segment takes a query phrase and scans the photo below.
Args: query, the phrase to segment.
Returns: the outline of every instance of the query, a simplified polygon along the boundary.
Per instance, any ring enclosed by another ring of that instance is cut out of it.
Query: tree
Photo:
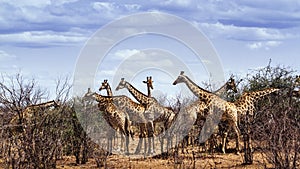
[[[254,91],[271,87],[280,89],[280,92],[275,95],[272,95],[259,102],[255,105],[256,111],[250,122],[250,137],[253,138],[253,142],[257,145],[256,149],[260,150],[269,163],[273,164],[275,168],[297,168],[297,160],[299,160],[298,154],[300,145],[300,127],[299,100],[292,97],[292,92],[295,87],[295,76],[293,75],[294,71],[289,68],[287,68],[280,66],[272,67],[270,62],[269,65],[264,68],[254,71],[253,70],[253,75],[248,75],[247,79],[249,84],[245,86],[245,91]],[[246,129],[242,128],[243,133],[247,135]],[[243,122],[247,125],[247,120]]]
[[[20,73],[14,76],[6,76],[2,75],[2,80],[0,83],[0,104],[3,110],[3,116],[6,116],[3,123],[5,124],[2,129],[2,143],[4,148],[2,153],[5,158],[6,156],[5,163],[8,168],[53,168],[56,164],[56,156],[60,150],[59,147],[61,141],[64,122],[64,106],[58,106],[56,102],[53,107],[49,107],[45,104],[38,104],[47,101],[46,91],[39,88],[36,81],[34,79],[30,80],[26,80]],[[68,90],[65,85],[60,91],[64,91]],[[64,97],[67,98],[66,94],[63,93]],[[62,102],[58,104],[62,105],[65,103]]]

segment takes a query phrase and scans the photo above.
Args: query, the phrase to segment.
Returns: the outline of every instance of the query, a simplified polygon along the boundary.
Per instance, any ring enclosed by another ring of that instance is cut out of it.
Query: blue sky
[[[218,0],[169,0],[165,1],[153,0],[144,1],[130,0],[126,1],[122,0],[96,1],[92,0],[0,0],[0,72],[11,75],[20,72],[27,77],[36,79],[42,87],[52,89],[56,78],[67,75],[72,76],[76,65],[77,59],[88,40],[99,29],[119,18],[142,12],[162,12],[174,15],[184,19],[203,32],[216,49],[223,67],[225,79],[233,73],[242,77],[253,70],[266,66],[271,58],[273,65],[281,65],[288,66],[299,72],[300,62],[299,56],[300,52],[300,0],[289,0],[261,1],[257,0],[247,1],[243,0],[237,1],[230,0],[226,1]],[[175,41],[161,36],[147,35],[142,35],[127,40],[115,46],[106,56],[104,62],[106,66],[99,66],[95,79],[96,83],[106,78],[112,81],[117,66],[121,64],[120,60],[137,53],[143,49],[160,48],[180,56],[191,70],[195,79],[200,85],[202,81],[209,81],[209,75],[205,71],[202,64],[191,59],[193,54]],[[148,72],[142,71],[130,80],[141,90],[146,91],[145,86],[140,81],[149,75],[153,76],[156,87],[162,90],[156,92],[172,92],[179,88],[171,86],[172,78],[163,73],[153,70]],[[96,90],[99,83],[92,86]]]

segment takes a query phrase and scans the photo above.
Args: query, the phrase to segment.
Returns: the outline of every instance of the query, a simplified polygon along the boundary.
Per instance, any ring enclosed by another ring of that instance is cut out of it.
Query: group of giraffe
[[[190,113],[196,113],[198,117],[203,117],[213,122],[218,122],[219,120],[224,121],[229,124],[228,125],[227,131],[232,127],[236,135],[236,149],[237,155],[239,152],[239,143],[240,131],[238,126],[238,122],[239,116],[245,115],[248,111],[249,115],[253,114],[255,108],[254,106],[257,101],[263,97],[274,92],[280,90],[275,88],[270,88],[258,91],[250,92],[244,92],[240,97],[240,98],[233,102],[226,101],[217,95],[206,90],[200,87],[196,84],[188,77],[182,71],[178,77],[174,82],[173,85],[180,83],[185,83],[188,87],[198,99],[196,101],[186,108],[185,112]],[[225,144],[228,132],[224,132],[222,139],[222,152],[225,153]],[[211,123],[206,123],[208,128],[214,127],[214,125],[210,127]]]
[[[98,103],[99,110],[103,112],[103,117],[111,127],[111,132],[108,132],[108,151],[112,153],[112,138],[115,131],[120,131],[125,137],[125,154],[129,154],[128,144],[129,146],[130,127],[132,122],[137,123],[139,128],[139,141],[135,153],[139,153],[143,142],[144,141],[145,154],[148,149],[148,154],[153,154],[155,150],[154,143],[154,137],[155,129],[154,124],[159,122],[163,123],[164,131],[163,135],[167,140],[167,152],[172,143],[172,137],[177,130],[168,130],[178,118],[188,116],[195,121],[199,118],[203,118],[210,122],[203,126],[204,130],[212,128],[214,129],[214,125],[220,121],[225,121],[228,125],[227,131],[232,127],[236,135],[236,152],[239,153],[239,143],[240,131],[238,125],[238,117],[247,114],[245,113],[253,114],[255,102],[267,95],[280,90],[275,88],[270,88],[253,92],[244,92],[239,99],[233,102],[227,101],[221,98],[219,95],[227,90],[237,91],[234,80],[232,77],[220,89],[215,92],[210,92],[200,87],[187,76],[182,71],[172,85],[176,85],[183,82],[192,92],[197,98],[197,100],[180,110],[180,112],[176,112],[170,108],[162,105],[155,98],[151,96],[151,89],[153,89],[153,84],[152,77],[148,77],[143,83],[147,84],[148,95],[141,92],[123,78],[122,78],[115,90],[127,89],[138,102],[136,102],[124,95],[118,96],[113,96],[111,88],[106,79],[99,88],[99,90],[107,90],[107,96],[104,96],[90,90],[85,94],[84,98],[96,100]],[[225,143],[227,136],[227,132],[223,133],[222,140],[222,152],[225,153]],[[164,143],[162,138],[161,145],[161,152],[163,152],[163,147]],[[178,116],[182,113],[185,116]],[[146,137],[148,141],[146,145]],[[202,142],[206,139],[202,138]],[[183,123],[178,125],[183,125]]]
[[[175,118],[175,112],[171,109],[167,107],[160,105],[156,99],[148,95],[146,95],[139,91],[129,83],[122,78],[116,90],[127,88],[129,92],[133,95],[135,99],[139,101],[139,103],[136,102],[124,95],[118,96],[112,96],[111,88],[105,79],[102,85],[99,90],[107,89],[107,97],[99,94],[95,92],[91,92],[90,88],[83,98],[88,99],[88,98],[96,100],[100,111],[104,112],[103,116],[113,130],[109,132],[108,139],[108,151],[112,153],[112,137],[115,131],[119,130],[126,137],[125,144],[125,154],[129,153],[128,147],[129,141],[130,127],[131,121],[137,123],[140,130],[139,137],[139,142],[135,152],[137,154],[140,152],[143,141],[145,150],[144,153],[146,153],[146,142],[145,138],[148,137],[148,154],[153,154],[154,146],[154,123],[163,122],[165,129],[169,126]],[[152,83],[152,78],[147,76],[147,81],[143,81],[145,82],[149,88],[153,88]],[[168,144],[170,143],[168,139]]]

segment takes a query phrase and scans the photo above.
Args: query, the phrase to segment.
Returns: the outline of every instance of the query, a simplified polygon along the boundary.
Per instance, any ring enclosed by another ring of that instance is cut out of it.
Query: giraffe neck
[[[265,96],[270,94],[276,91],[278,91],[278,89],[276,89],[270,88],[272,89],[268,89],[254,92],[251,93],[250,96],[251,97],[255,100],[258,100],[264,97]]]
[[[252,106],[253,108],[254,103],[259,100],[263,98],[265,96],[274,92],[278,91],[278,89],[267,89],[265,90],[258,91],[252,92],[248,92],[243,94],[235,103],[237,106],[241,108],[242,107],[246,108]]]
[[[29,109],[42,108],[47,108],[53,106],[57,105],[56,104],[55,101],[49,101],[47,102],[34,105],[30,105],[25,109]]]
[[[112,91],[110,86],[108,84],[106,91],[107,89],[107,96],[113,96]]]
[[[214,92],[213,93],[217,95],[221,95],[227,91],[227,83],[226,83],[222,86],[220,87],[222,88],[220,88]]]
[[[131,83],[126,82],[126,87],[130,93],[134,96],[135,99],[142,104],[146,104],[145,105],[149,104],[149,102],[150,98],[135,88],[130,84]]]
[[[100,103],[108,102],[112,100],[112,97],[108,96],[103,96],[99,94],[95,93],[93,95],[96,101]]]
[[[187,86],[193,93],[195,95],[200,99],[203,100],[207,100],[211,93],[211,92],[208,91],[203,89],[197,85],[191,80],[186,76],[185,77],[184,84],[185,82]]]
[[[151,97],[151,90],[149,85],[147,85],[148,98],[149,97]]]

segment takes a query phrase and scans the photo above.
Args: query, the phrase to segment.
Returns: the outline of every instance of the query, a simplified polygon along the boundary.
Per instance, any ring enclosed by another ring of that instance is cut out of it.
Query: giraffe
[[[107,95],[108,96],[113,96],[110,86],[108,85],[108,81],[106,78],[103,83],[102,81],[102,85],[99,89],[99,91],[100,91],[104,89],[106,89]],[[114,136],[114,141],[117,140],[118,141],[117,135]],[[123,143],[123,137],[121,137],[121,143]],[[114,133],[117,134],[117,132]]]
[[[227,82],[222,86],[218,89],[215,91],[211,93],[213,93],[218,96],[221,97],[225,93],[230,90],[231,90],[235,93],[237,93],[237,89],[236,85],[235,80],[232,75]],[[205,118],[205,116],[208,115],[204,113],[206,112],[203,112],[205,108],[205,104],[204,103],[200,101],[201,102],[197,101],[199,102],[196,101],[197,103],[191,105],[191,106],[195,106],[197,104],[201,104],[197,110],[198,113],[200,118]]]
[[[112,96],[112,91],[110,86],[107,80],[104,80],[104,82],[102,82],[102,84],[99,89],[99,91],[104,90],[106,90],[109,97],[110,96],[111,96],[113,100],[113,102],[119,109],[128,113],[129,117],[129,118],[132,122],[136,122],[138,123],[139,131],[139,140],[138,145],[135,151],[135,154],[139,154],[143,142],[144,140],[144,150],[145,148],[144,155],[146,151],[146,140],[144,139],[146,136],[146,120],[144,116],[145,107],[140,104],[135,102],[128,97],[124,95],[118,96]]]
[[[147,75],[146,80],[147,81],[141,81],[147,85],[147,93],[148,97],[151,97],[151,89],[153,89],[153,85],[152,76],[150,76],[148,77]],[[153,126],[155,132],[156,126],[156,121],[153,121]],[[152,146],[155,153],[155,144],[153,140],[152,144],[153,144]],[[147,126],[151,126],[151,123],[147,123]],[[161,146],[163,146],[163,141],[161,141]],[[155,134],[153,134],[153,137],[155,137]],[[162,147],[161,149],[163,149]]]
[[[255,103],[262,99],[264,97],[272,93],[279,91],[279,89],[275,88],[269,88],[261,90],[258,91],[244,92],[234,103],[237,109],[239,115],[245,116],[247,119],[246,114],[249,113],[249,115],[253,115],[255,108]],[[249,143],[248,147],[251,152],[252,152],[251,140],[249,137]],[[225,139],[226,141],[226,137],[222,139]]]
[[[84,95],[84,99],[94,100],[98,102],[98,107],[100,111],[102,111],[104,119],[105,119],[107,123],[111,126],[110,130],[107,134],[108,142],[107,149],[109,153],[112,153],[112,139],[115,134],[115,131],[118,130],[125,136],[125,154],[129,154],[129,132],[130,124],[127,113],[121,111],[114,105],[112,97],[108,96],[103,96],[95,92],[91,92],[90,88],[89,88],[87,93]]]
[[[234,103],[236,106],[239,114],[244,115],[248,112],[251,115],[253,115],[255,108],[255,103],[261,99],[265,96],[266,96],[272,93],[279,91],[279,89],[275,88],[268,88],[266,89],[257,91],[245,92],[237,99]]]
[[[156,99],[152,97],[149,97],[138,90],[123,78],[121,78],[121,80],[119,84],[115,90],[119,90],[125,88],[130,92],[137,101],[145,107],[145,114],[147,121],[149,125],[147,125],[148,143],[149,145],[148,154],[152,154],[154,152],[151,149],[152,142],[154,141],[153,137],[154,133],[154,128],[153,123],[162,122],[164,123],[164,127],[167,128],[171,125],[174,120],[176,116],[176,114],[169,108],[160,105]],[[166,137],[168,138],[167,143],[167,151],[170,146],[171,141],[170,137]],[[161,146],[161,152],[163,152],[163,146]],[[167,132],[165,134],[167,135],[172,134]]]
[[[107,94],[107,96],[111,96],[112,97],[113,96],[112,91],[107,79],[106,79],[100,84],[102,84],[99,89],[99,91],[104,90],[106,90]]]
[[[167,139],[167,151],[170,146],[170,143],[172,146],[172,135],[175,133],[172,133],[170,128],[174,121],[177,116],[177,115],[171,107],[163,107],[163,108],[167,113],[164,115],[168,115],[171,117],[167,117],[163,115],[160,116],[153,121],[153,124],[154,130],[157,123],[163,123],[163,128],[161,132],[165,132],[164,133],[161,138],[160,136],[161,148],[161,152],[163,152],[163,147],[165,136]],[[146,84],[147,84],[148,97],[152,98],[151,97],[151,89],[153,89],[153,84],[152,77],[150,76],[145,79],[147,80],[142,82]],[[169,129],[169,130],[167,133],[166,130]],[[153,148],[154,146],[154,141],[153,143]]]
[[[204,121],[207,115],[207,113],[205,110],[205,103],[198,100],[188,106],[186,110],[187,112],[196,111],[198,115],[196,116],[198,117],[195,122],[196,127],[197,126],[200,126],[200,121]],[[215,91],[213,93],[222,98],[227,100],[224,96],[224,95],[227,91],[231,90],[235,93],[237,93],[237,87],[235,81],[236,80],[232,77],[234,76],[232,74],[228,80],[227,80],[225,84]],[[209,140],[205,140],[207,141],[203,144],[206,145],[207,145]],[[199,131],[197,138],[198,139],[200,135],[200,133]],[[186,138],[186,142],[188,142],[188,138]],[[219,127],[216,127],[216,129],[219,129]],[[197,139],[194,139],[190,141],[193,141]],[[240,81],[242,81],[241,79]],[[194,127],[193,129],[195,129]],[[213,146],[212,144],[211,146]]]
[[[221,97],[221,95],[222,95],[228,91],[229,90],[231,90],[235,93],[237,93],[237,89],[236,85],[235,80],[233,77],[233,75],[231,75],[228,81],[222,86],[217,90],[213,92],[215,94]]]
[[[147,77],[146,81],[143,81],[143,83],[147,84],[147,87],[148,97],[151,97],[151,89],[153,89],[153,83],[151,75],[150,77]]]
[[[52,100],[47,102],[37,104],[33,104],[26,107],[22,110],[16,110],[20,112],[18,115],[18,116],[13,117],[10,122],[11,124],[16,125],[18,129],[15,129],[14,127],[13,131],[16,130],[23,129],[23,127],[22,127],[25,121],[25,120],[29,120],[35,117],[37,112],[38,113],[44,111],[52,107],[56,108],[60,106],[59,105],[56,101]]]
[[[39,110],[45,110],[52,107],[56,108],[60,106],[59,105],[55,100],[50,101],[46,102],[33,105],[31,105],[27,106],[24,110],[24,114],[23,115],[30,117],[32,117],[32,114],[29,113],[32,112]]]
[[[205,108],[209,114],[205,119],[210,121],[211,122],[205,124],[216,126],[219,120],[227,121],[229,126],[233,128],[236,135],[236,149],[237,155],[239,152],[239,143],[240,131],[238,127],[238,117],[237,110],[234,104],[230,102],[228,102],[222,99],[216,95],[202,88],[197,85],[185,75],[183,70],[177,78],[173,83],[173,85],[177,85],[179,83],[185,83],[190,90],[198,97],[198,101],[192,106],[196,106],[196,108],[190,108],[196,110],[198,110],[201,114]],[[225,153],[225,141],[226,140],[222,139],[222,152]],[[207,126],[209,130],[213,126],[209,126],[205,125],[204,130]],[[225,138],[227,134],[223,134],[223,138]]]
[[[183,70],[173,84],[175,85],[178,83],[185,83],[196,96],[203,102],[198,105],[200,110],[206,109],[210,109],[212,106],[217,108],[221,110],[222,116],[222,120],[227,120],[229,126],[233,127],[236,134],[237,135],[236,140],[236,149],[238,154],[239,148],[239,138],[240,132],[238,126],[238,115],[244,115],[249,110],[249,114],[253,114],[254,108],[254,103],[258,100],[267,95],[280,90],[275,88],[271,88],[259,91],[251,92],[246,92],[237,100],[233,103],[227,102],[215,95],[206,91],[197,85],[193,82],[186,76],[185,76]],[[227,135],[227,132],[225,132],[222,138],[222,152],[225,153],[225,143]]]

